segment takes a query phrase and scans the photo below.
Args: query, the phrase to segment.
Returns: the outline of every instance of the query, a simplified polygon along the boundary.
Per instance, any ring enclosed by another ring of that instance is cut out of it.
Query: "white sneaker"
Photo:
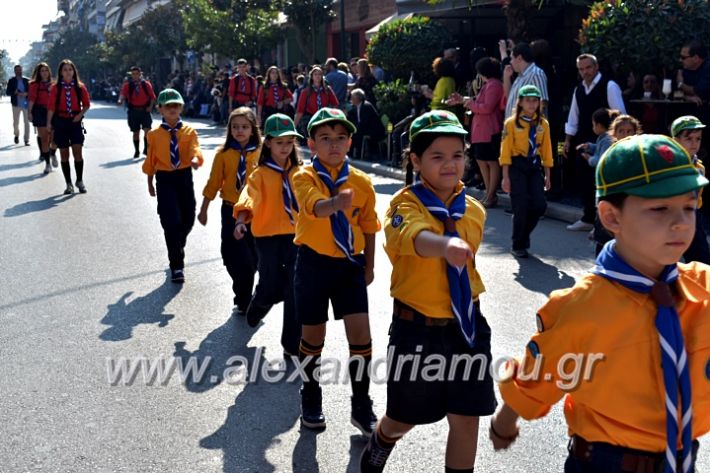
[[[584,222],[580,220],[579,220],[569,225],[565,228],[570,231],[589,231],[593,229],[594,228],[593,224]]]
[[[76,186],[81,194],[83,194],[87,192],[86,188],[83,182],[84,181],[76,181]]]
[[[48,173],[52,172],[52,168],[50,164],[48,163],[47,163],[44,170],[44,174],[50,174]]]
[[[53,153],[51,156],[51,163],[54,168],[56,168],[59,166],[58,161],[56,155],[56,154]]]

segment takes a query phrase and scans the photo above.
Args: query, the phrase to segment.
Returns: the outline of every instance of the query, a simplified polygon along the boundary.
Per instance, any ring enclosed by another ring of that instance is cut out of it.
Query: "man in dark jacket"
[[[22,75],[22,66],[16,65],[14,68],[15,76],[8,81],[6,94],[11,98],[12,109],[13,113],[13,120],[14,140],[15,144],[19,144],[19,120],[21,114],[23,116],[24,126],[24,144],[29,147],[30,127],[28,109],[29,79]]]
[[[370,102],[365,99],[365,92],[361,89],[354,89],[351,93],[351,99],[352,107],[347,116],[349,121],[356,125],[357,130],[352,139],[352,144],[350,156],[357,159],[362,158],[366,153],[370,160],[376,160],[379,156],[379,143],[385,136],[385,130],[378,113],[374,106]],[[367,148],[363,154],[363,148],[365,140]]]

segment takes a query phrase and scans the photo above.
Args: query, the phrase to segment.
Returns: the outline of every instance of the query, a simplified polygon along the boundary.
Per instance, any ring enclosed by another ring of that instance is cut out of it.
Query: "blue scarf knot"
[[[295,226],[295,220],[293,212],[299,212],[299,208],[292,188],[289,179],[289,172],[290,168],[285,169],[281,167],[270,157],[264,162],[264,165],[280,174],[282,178],[282,194],[284,206],[284,209],[288,217],[291,224]]]
[[[182,128],[183,124],[180,120],[176,123],[175,127],[171,127],[163,120],[160,126],[164,129],[170,132],[171,137],[170,142],[170,157],[171,163],[174,169],[178,168],[180,164],[179,150],[177,132]]]
[[[229,144],[231,148],[239,151],[240,157],[237,169],[236,182],[236,189],[238,194],[246,184],[247,173],[246,154],[257,149],[257,145],[249,141],[244,148],[238,141],[233,141]]]

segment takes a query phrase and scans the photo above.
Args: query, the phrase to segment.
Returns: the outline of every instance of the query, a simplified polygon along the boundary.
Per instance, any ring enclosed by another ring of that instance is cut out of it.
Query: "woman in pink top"
[[[483,79],[483,85],[476,98],[463,97],[455,93],[447,103],[452,105],[461,103],[474,113],[471,128],[472,155],[476,159],[482,175],[486,191],[486,196],[482,203],[487,208],[495,207],[497,203],[496,191],[499,184],[501,173],[498,161],[500,149],[503,114],[501,110],[501,101],[504,93],[501,78],[501,70],[499,61],[493,58],[486,57],[479,60],[476,64],[476,70]]]

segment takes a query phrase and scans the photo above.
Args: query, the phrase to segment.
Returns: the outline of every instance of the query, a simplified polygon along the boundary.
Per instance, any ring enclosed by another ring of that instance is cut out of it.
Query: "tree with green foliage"
[[[323,25],[331,21],[335,16],[334,8],[334,0],[284,0],[282,7],[283,12],[287,17],[290,24],[295,28],[297,42],[301,51],[311,65],[315,63],[316,45],[316,41],[319,28]]]
[[[671,72],[679,67],[678,56],[683,43],[692,38],[710,38],[710,3],[704,0],[629,0],[625,1],[613,0],[595,3],[590,9],[589,16],[583,22],[579,34],[579,42],[584,52],[589,52],[610,63],[617,72],[623,74],[630,72],[641,74],[649,72],[658,73],[670,78]]]
[[[421,83],[433,82],[432,61],[441,54],[444,48],[451,40],[450,32],[441,24],[426,17],[415,17],[398,20],[382,26],[371,40],[367,48],[367,53],[369,61],[382,67],[394,78],[408,80],[410,73],[414,72],[417,80]]]
[[[283,36],[277,25],[279,2],[260,0],[178,0],[182,18],[185,27],[187,46],[199,53],[210,53],[228,57],[237,57],[254,58],[273,48]]]
[[[8,80],[12,66],[9,55],[8,51],[4,49],[0,49],[0,82],[4,82]]]
[[[103,68],[98,54],[99,48],[99,42],[97,37],[89,32],[83,31],[78,28],[71,28],[64,32],[48,51],[43,59],[54,70],[62,60],[69,59],[77,65],[83,80],[90,78],[97,78],[103,76]]]

